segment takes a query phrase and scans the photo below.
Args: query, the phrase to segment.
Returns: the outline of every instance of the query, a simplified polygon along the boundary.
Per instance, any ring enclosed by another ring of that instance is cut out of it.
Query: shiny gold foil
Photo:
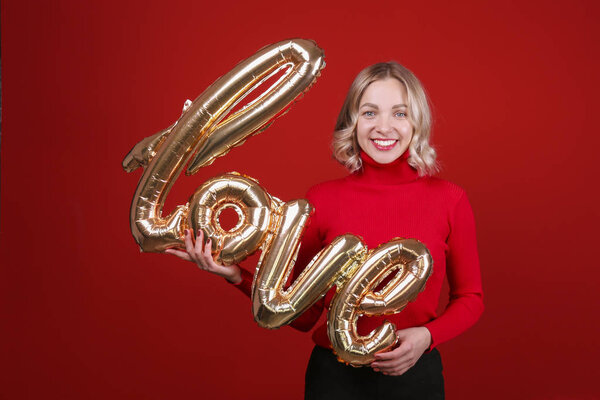
[[[357,335],[356,322],[361,315],[379,315],[399,312],[422,291],[432,268],[431,256],[423,244],[415,240],[396,239],[369,251],[360,238],[350,234],[337,237],[332,243],[320,251],[289,287],[285,287],[295,263],[303,230],[312,210],[311,205],[304,199],[284,203],[264,190],[255,179],[236,173],[230,173],[210,179],[198,188],[187,205],[180,205],[168,216],[162,218],[162,207],[169,191],[189,161],[188,174],[192,174],[245,141],[249,136],[265,130],[275,118],[283,113],[298,96],[310,88],[325,65],[322,51],[313,41],[294,39],[267,46],[240,63],[224,76],[218,79],[194,101],[186,101],[181,117],[168,128],[140,141],[123,159],[123,167],[128,173],[142,166],[144,170],[133,198],[130,215],[131,230],[142,251],[159,252],[171,247],[183,247],[183,233],[185,229],[202,230],[206,239],[212,239],[212,252],[220,263],[230,265],[239,262],[255,251],[262,250],[252,288],[252,308],[255,320],[261,327],[276,328],[288,324],[319,300],[332,286],[337,285],[337,292],[332,301],[328,317],[328,335],[340,361],[357,366],[370,364],[375,353],[389,349],[396,343],[395,327],[389,321],[365,337]],[[278,81],[241,109],[228,115],[237,103],[268,79],[284,70]],[[219,215],[225,208],[233,208],[238,216],[238,224],[228,232],[219,224]],[[384,278],[395,271],[395,275],[380,292],[373,291]]]
[[[195,232],[202,230],[206,239],[212,239],[212,254],[218,254],[217,261],[227,265],[238,263],[260,248],[267,236],[270,226],[277,221],[271,210],[274,202],[254,179],[235,173],[229,173],[209,180],[196,190],[189,200],[190,210],[188,218],[188,226],[192,227]],[[238,216],[238,222],[234,228],[229,231],[223,230],[219,222],[219,215],[225,208],[231,208],[235,210]]]
[[[272,239],[265,249],[253,283],[252,305],[255,321],[262,327],[273,329],[288,324],[322,297],[336,281],[345,275],[351,273],[362,260],[367,248],[358,237],[353,235],[345,235],[335,238],[333,242],[318,253],[303,271],[287,289],[284,288],[292,271],[299,248],[302,231],[312,209],[309,203],[302,199],[284,204],[281,211],[282,216]]]
[[[248,136],[261,132],[301,94],[310,88],[325,64],[322,50],[312,41],[301,39],[293,39],[267,46],[249,58],[241,62],[229,72],[217,80],[190,104],[186,105],[180,118],[171,127],[139,142],[124,159],[122,168],[130,172],[141,166],[145,168],[134,195],[131,208],[130,221],[132,233],[141,250],[147,252],[160,252],[171,247],[183,247],[183,232],[187,228],[188,206],[180,205],[168,216],[162,218],[162,209],[168,192],[192,156],[197,153],[186,173],[193,174],[200,168],[213,162],[215,158],[224,155],[234,146],[241,145]],[[285,70],[279,80],[254,100],[240,110],[228,115],[235,105],[267,79],[282,70]]]
[[[328,335],[335,353],[340,361],[357,366],[369,364],[375,360],[374,353],[391,349],[396,343],[395,327],[389,320],[366,336],[359,336],[356,329],[356,322],[361,315],[377,315],[398,313],[424,289],[426,281],[431,273],[433,261],[428,249],[419,241],[412,239],[395,239],[370,251],[367,258],[352,277],[341,287],[332,300],[328,316]],[[395,275],[380,292],[372,292],[394,269],[398,269]]]

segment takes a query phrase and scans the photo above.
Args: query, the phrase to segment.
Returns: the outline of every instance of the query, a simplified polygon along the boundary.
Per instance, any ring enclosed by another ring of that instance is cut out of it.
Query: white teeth
[[[392,145],[397,141],[395,140],[383,140],[373,139],[373,140],[376,144],[380,146],[387,147]]]

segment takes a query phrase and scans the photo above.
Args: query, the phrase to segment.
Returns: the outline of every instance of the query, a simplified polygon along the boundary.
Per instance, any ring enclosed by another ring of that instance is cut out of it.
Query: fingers
[[[216,264],[212,255],[212,240],[210,239],[205,242],[204,241],[203,231],[199,231],[199,235],[196,242],[196,253],[200,262],[205,270],[212,272],[219,272],[220,266]]]
[[[196,262],[197,264],[197,260],[195,256],[194,245],[192,239],[192,237],[191,230],[186,229],[184,233],[184,241],[186,250],[192,261]]]
[[[385,361],[392,360],[396,359],[401,356],[409,350],[408,349],[402,345],[392,350],[387,352],[383,352],[375,354],[375,356],[376,360],[381,361]]]
[[[399,368],[401,366],[411,362],[413,360],[409,357],[402,357],[404,358],[393,359],[395,360],[383,361],[377,361],[372,363],[371,366],[378,369],[382,371],[385,370],[390,370]]]
[[[371,366],[376,372],[380,372],[386,375],[399,375],[404,373],[416,363],[416,360],[411,358],[405,358],[397,360],[389,361],[384,364],[378,361],[371,364]]]
[[[212,249],[212,241],[210,238],[206,243],[206,245],[204,249],[204,255],[205,259],[210,260],[212,261],[213,259],[211,251]]]
[[[375,354],[376,359],[375,363],[381,366],[387,366],[396,365],[404,359],[409,358],[412,350],[411,344],[407,342],[403,342],[400,346],[390,351]]]
[[[198,230],[198,232],[196,236],[195,246],[195,250],[197,255],[202,255],[203,251],[204,241],[204,234],[202,230]],[[191,229],[190,232],[191,234]]]
[[[168,249],[164,252],[168,254],[174,255],[184,260],[188,261],[192,261],[192,260],[187,252],[182,250],[174,249]]]
[[[187,253],[189,256],[191,261],[195,262],[201,269],[211,272],[221,272],[222,267],[215,263],[211,252],[212,242],[210,239],[206,244],[204,241],[204,234],[202,230],[199,230],[194,243],[192,239],[193,235],[191,229],[186,229],[185,232],[185,240],[184,238]]]
[[[204,239],[204,234],[202,230],[198,230],[198,235],[197,233],[194,249],[194,257],[199,267],[204,270],[211,271],[210,261],[213,261],[211,256],[209,261],[205,255],[205,246]],[[192,231],[190,229],[190,236]],[[209,256],[210,254],[210,248],[209,250]]]
[[[379,353],[375,354],[376,361],[370,364],[375,371],[381,372],[387,375],[398,375],[405,372],[409,368],[416,362],[416,358],[412,355],[412,346],[408,342],[403,342],[400,346],[393,350],[388,352]]]
[[[171,254],[188,261],[192,261],[201,269],[221,276],[231,281],[235,280],[240,281],[240,271],[238,266],[226,266],[218,264],[214,259],[212,253],[212,240],[210,239],[204,244],[204,234],[200,229],[194,242],[192,230],[186,229],[184,232],[184,237],[185,251],[177,249],[166,249],[165,253]]]
[[[191,261],[195,262],[201,269],[207,269],[202,256],[202,250],[203,234],[200,230],[194,244],[192,230],[187,228],[184,232],[184,242],[186,251]]]
[[[398,376],[403,374],[407,372],[414,364],[405,364],[407,365],[402,365],[398,367],[393,369],[384,370],[378,371],[385,375],[394,376]]]
[[[399,330],[396,333],[400,342],[399,347],[391,351],[383,353],[379,353],[375,355],[376,361],[371,364],[372,368],[387,375],[400,375],[404,373],[413,366],[414,366],[423,353],[431,343],[431,335],[428,329],[424,327],[415,327]]]

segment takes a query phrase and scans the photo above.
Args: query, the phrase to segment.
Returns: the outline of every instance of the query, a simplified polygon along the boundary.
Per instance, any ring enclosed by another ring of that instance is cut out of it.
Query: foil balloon
[[[188,224],[195,232],[202,230],[206,239],[211,239],[212,245],[212,252],[218,254],[217,261],[227,265],[238,263],[260,248],[267,238],[268,233],[276,222],[276,216],[272,211],[280,201],[272,197],[252,178],[233,172],[209,180],[199,187],[189,200],[190,208]],[[238,214],[238,222],[231,230],[225,231],[219,223],[219,217],[222,211],[230,207]]]
[[[366,247],[358,237],[350,234],[337,237],[326,247],[319,252],[295,280],[288,289],[283,290],[292,270],[299,248],[301,232],[311,208],[307,200],[298,200],[285,204],[282,208],[282,218],[271,242],[265,250],[259,268],[256,272],[252,295],[252,307],[255,320],[260,326],[273,329],[291,322],[316,302],[337,282],[352,274],[361,261],[367,251]]]
[[[172,126],[138,143],[123,160],[123,167],[128,173],[141,166],[145,168],[133,198],[130,215],[130,224],[132,233],[141,250],[147,252],[160,252],[171,247],[183,247],[183,232],[187,228],[188,205],[179,206],[168,216],[162,217],[162,209],[168,192],[193,155],[197,153],[188,168],[187,174],[193,174],[200,168],[213,162],[215,158],[226,154],[232,147],[240,145],[251,135],[261,132],[301,94],[310,88],[325,65],[323,51],[311,40],[295,39],[277,43],[266,47],[242,62],[216,81],[191,103],[187,103],[181,116]],[[282,75],[273,85],[241,109],[228,115],[237,103],[267,80],[282,71]]]
[[[212,240],[212,253],[218,262],[227,265],[238,263],[257,250],[261,250],[261,256],[254,278],[252,290],[252,309],[255,320],[260,326],[273,329],[290,323],[315,303],[333,286],[338,286],[328,314],[328,334],[334,351],[342,362],[357,366],[370,364],[376,352],[389,349],[396,343],[395,328],[389,321],[365,337],[357,335],[356,322],[359,317],[399,312],[422,291],[432,268],[432,259],[426,247],[416,240],[396,239],[370,251],[358,236],[347,234],[338,237],[318,253],[291,284],[286,289],[300,246],[302,233],[313,208],[305,199],[284,202],[269,194],[252,178],[233,172],[213,178],[201,185],[190,198],[188,204],[177,206],[173,212],[163,218],[162,209],[168,192],[189,161],[187,174],[193,174],[229,151],[232,147],[241,145],[249,136],[263,131],[300,95],[311,87],[324,65],[322,50],[311,40],[294,39],[267,46],[217,80],[193,102],[186,100],[181,117],[168,128],[140,141],[123,160],[123,168],[130,172],[140,167],[144,168],[131,205],[130,224],[133,236],[143,252],[160,252],[173,247],[184,247],[183,236],[185,229],[202,230],[206,238]],[[284,70],[276,83],[238,111],[230,113],[237,103],[268,79]],[[218,217],[226,208],[232,208],[239,215],[235,228],[223,230]],[[394,275],[381,291],[375,292],[375,288],[395,271]]]
[[[367,316],[398,313],[424,289],[427,280],[432,270],[433,261],[428,249],[419,241],[412,239],[397,239],[386,243],[371,251],[356,272],[337,292],[331,302],[328,316],[327,331],[334,351],[340,361],[356,366],[367,365],[374,361],[374,353],[391,349],[397,342],[395,326],[388,321],[366,336],[359,336],[356,327],[357,320],[362,315]],[[387,276],[396,271],[392,279],[378,292],[372,292]]]

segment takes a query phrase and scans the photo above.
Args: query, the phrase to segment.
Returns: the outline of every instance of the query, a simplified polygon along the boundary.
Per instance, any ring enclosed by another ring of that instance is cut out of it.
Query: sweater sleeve
[[[227,282],[238,289],[243,293],[249,297],[251,297],[253,277],[253,275],[245,269],[241,267],[240,266],[242,280],[240,283],[234,284],[228,281]]]
[[[448,249],[447,258],[447,276],[450,290],[449,297],[449,302],[445,310],[439,317],[425,325],[431,333],[432,339],[431,349],[459,335],[476,323],[483,311],[483,296],[477,247],[474,217],[467,195],[463,192],[455,207],[450,219],[450,233],[447,240]]]
[[[317,212],[314,210],[306,225],[301,239],[301,243],[297,259],[295,263],[292,275],[292,282],[296,279],[313,258],[322,248],[322,242],[319,227],[317,220]],[[301,331],[307,332],[315,325],[323,311],[324,305],[324,298],[321,298],[310,308],[292,322],[290,326]],[[231,284],[251,298],[253,275],[243,268],[241,268],[242,276],[242,281],[237,284]],[[306,196],[313,207],[315,207],[314,192],[310,189]]]

